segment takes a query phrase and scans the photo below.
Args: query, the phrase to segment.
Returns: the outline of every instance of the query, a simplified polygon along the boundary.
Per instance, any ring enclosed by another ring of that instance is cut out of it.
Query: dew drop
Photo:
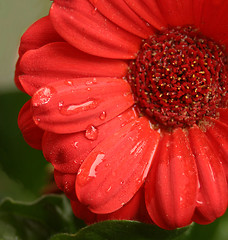
[[[82,171],[82,169],[80,168],[77,173],[77,175],[80,175]]]
[[[86,128],[85,137],[90,140],[96,140],[98,136],[98,131],[96,127],[92,125],[91,125]]]
[[[97,8],[95,7],[92,11],[92,15],[95,15],[97,12]]]
[[[108,192],[112,189],[112,186],[111,186],[105,191]]]
[[[73,82],[69,80],[65,80],[67,81],[64,81],[65,85],[69,86],[73,86]]]
[[[123,179],[120,183],[121,185],[124,184],[124,180]]]
[[[107,163],[106,162],[105,167],[109,167],[110,165],[111,164]]]
[[[64,104],[64,102],[62,101],[59,102],[59,107],[61,108]]]
[[[70,191],[69,183],[66,181],[64,185],[64,192],[66,192],[66,193]]]
[[[77,149],[78,147],[78,142],[74,142],[73,145],[73,147]]]
[[[41,118],[34,118],[34,121],[36,125],[39,125],[41,120],[39,119]]]
[[[91,177],[96,177],[96,170],[97,166],[99,166],[105,159],[105,154],[101,152],[97,154],[96,158],[93,163],[90,169],[89,174],[88,176]]]
[[[86,89],[89,91],[91,91],[91,88],[89,87]]]
[[[38,107],[42,105],[47,104],[50,100],[52,96],[53,93],[56,92],[54,88],[49,87],[45,87],[40,89],[34,94],[33,99],[33,107]]]
[[[73,104],[65,106],[64,105],[60,107],[60,110],[59,108],[61,114],[66,115],[71,115],[83,112],[83,111],[87,111],[93,109],[95,109],[97,107],[98,103],[96,100],[90,99],[92,100],[89,100],[83,103],[79,104]]]
[[[100,119],[103,120],[107,119],[106,118],[106,112],[104,110],[100,115]]]
[[[86,84],[88,86],[93,84],[94,83],[90,80],[91,81],[87,81]]]
[[[86,86],[90,86],[96,83],[96,78],[93,78],[93,79],[86,81],[85,85],[86,83]]]

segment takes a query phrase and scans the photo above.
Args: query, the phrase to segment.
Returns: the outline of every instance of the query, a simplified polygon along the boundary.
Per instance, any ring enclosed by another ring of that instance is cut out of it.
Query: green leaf
[[[58,233],[74,233],[78,231],[84,224],[81,220],[77,220],[74,216],[72,212],[70,204],[66,197],[61,195],[49,195],[41,198],[34,202],[30,203],[22,203],[8,199],[3,200],[0,205],[0,240],[41,240],[48,239],[52,235]]]
[[[122,239],[139,240],[160,240],[183,239],[188,233],[191,228],[191,226],[174,230],[169,231],[161,229],[156,226],[142,223],[134,221],[127,221],[106,221],[94,224],[81,229],[78,233],[74,234],[58,234],[50,238],[50,240],[118,240]]]

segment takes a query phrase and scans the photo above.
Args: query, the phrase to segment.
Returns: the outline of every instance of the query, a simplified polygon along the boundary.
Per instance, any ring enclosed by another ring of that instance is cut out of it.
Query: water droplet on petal
[[[108,192],[112,189],[112,186],[111,186],[105,191]]]
[[[93,82],[94,81],[90,80],[86,82],[87,87],[88,86],[93,84]]]
[[[105,120],[106,116],[106,112],[104,110],[100,115],[100,119],[103,120]]]
[[[98,136],[98,132],[97,128],[92,125],[91,125],[86,128],[85,137],[90,140],[96,140]]]
[[[123,179],[120,183],[121,185],[124,184],[124,180]]]
[[[39,119],[41,118],[34,118],[34,121],[36,125],[39,125],[41,120]]]
[[[65,102],[61,101],[59,103],[59,107],[62,107],[64,103]]]
[[[65,80],[67,81],[64,81],[65,85],[69,86],[73,86],[73,82],[69,80]]]
[[[91,88],[89,87],[86,89],[89,91],[91,91]]]
[[[73,147],[77,149],[78,147],[78,142],[74,142],[73,145]]]
[[[95,15],[97,12],[97,8],[94,8],[92,11],[92,15]]]
[[[98,103],[96,100],[91,99],[86,102],[79,104],[73,104],[65,106],[61,106],[60,109],[59,108],[61,114],[66,115],[71,115],[76,114],[81,112],[86,111],[93,109],[95,109],[97,107]]]
[[[50,100],[52,96],[53,93],[56,92],[54,88],[49,87],[45,87],[40,89],[34,94],[33,99],[33,105],[34,107],[38,107],[42,105],[47,104]]]
[[[77,175],[80,175],[82,171],[82,169],[80,168],[77,173]]]
[[[96,170],[97,166],[99,166],[105,159],[105,154],[101,152],[102,153],[98,153],[95,160],[94,161],[90,169],[89,174],[88,176],[91,177],[96,177]]]
[[[70,187],[68,182],[66,181],[64,184],[64,192],[66,192],[66,193],[70,191]]]

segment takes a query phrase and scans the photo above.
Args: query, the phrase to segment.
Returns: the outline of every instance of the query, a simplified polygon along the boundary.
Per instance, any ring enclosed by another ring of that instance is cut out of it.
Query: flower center
[[[166,30],[143,41],[141,48],[138,53],[136,59],[130,62],[128,73],[126,77],[132,88],[133,93],[138,106],[142,113],[147,115],[153,123],[157,123],[162,126],[169,127],[188,127],[200,121],[206,116],[215,116],[217,107],[224,107],[228,88],[227,79],[227,69],[226,67],[227,59],[223,48],[212,40],[207,38],[194,28],[190,27],[178,27]]]

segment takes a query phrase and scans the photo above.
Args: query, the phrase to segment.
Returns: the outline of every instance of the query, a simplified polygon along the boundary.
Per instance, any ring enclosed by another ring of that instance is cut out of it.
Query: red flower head
[[[89,223],[109,219],[129,219],[155,223],[162,228],[171,229],[188,225],[193,221],[202,224],[210,223],[223,214],[227,208],[228,148],[228,97],[227,90],[228,0],[184,0],[180,1],[162,0],[55,0],[50,11],[50,15],[39,20],[30,27],[22,37],[15,79],[17,87],[32,97],[21,110],[18,122],[25,139],[32,147],[42,150],[46,159],[53,164],[55,179],[58,186],[70,198],[74,214]]]

